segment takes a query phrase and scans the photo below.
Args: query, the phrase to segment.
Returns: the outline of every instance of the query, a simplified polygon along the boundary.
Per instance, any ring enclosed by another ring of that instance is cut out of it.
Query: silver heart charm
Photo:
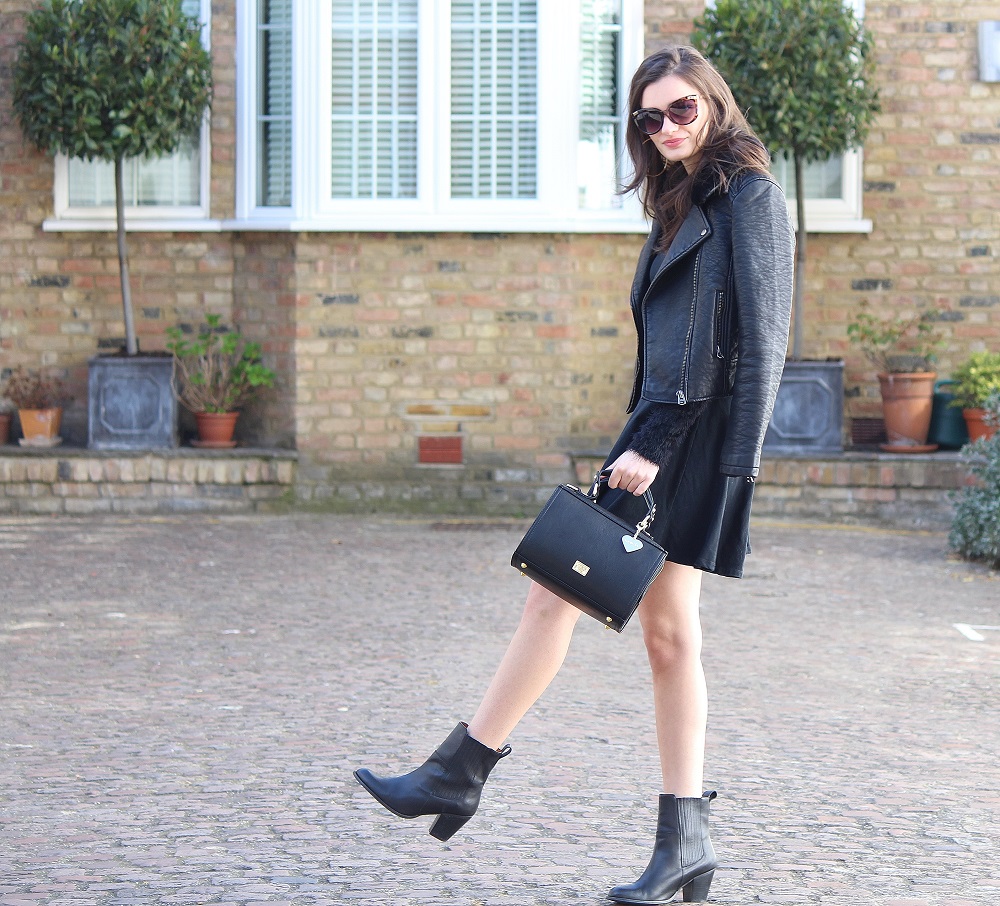
[[[640,550],[643,546],[643,542],[633,536],[627,535],[623,535],[621,539],[624,548],[626,552],[631,553]]]

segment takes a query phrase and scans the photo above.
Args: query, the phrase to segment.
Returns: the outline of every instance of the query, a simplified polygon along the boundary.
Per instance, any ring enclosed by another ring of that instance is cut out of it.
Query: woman
[[[668,551],[668,561],[638,608],[653,681],[655,720],[663,782],[653,856],[639,880],[612,888],[609,898],[621,903],[664,903],[683,888],[685,900],[706,900],[717,863],[708,832],[708,806],[716,793],[702,793],[707,705],[706,683],[702,668],[699,604],[702,571],[740,577],[748,549],[748,519],[763,439],[783,367],[791,302],[793,241],[784,196],[768,175],[769,157],[740,112],[727,84],[709,62],[693,48],[677,47],[658,51],[642,62],[631,83],[626,141],[636,174],[625,190],[638,190],[653,227],[639,260],[630,301],[638,334],[638,360],[629,419],[605,466],[611,473],[602,504],[634,523],[645,513],[640,496],[650,488],[658,506],[652,534]],[[468,724],[460,724],[422,767],[401,777],[381,778],[362,768],[354,775],[379,802],[399,816],[438,815],[430,833],[445,841],[475,813],[489,771],[511,751],[504,741],[554,677],[563,662],[580,611],[533,582],[520,623],[479,708]]]

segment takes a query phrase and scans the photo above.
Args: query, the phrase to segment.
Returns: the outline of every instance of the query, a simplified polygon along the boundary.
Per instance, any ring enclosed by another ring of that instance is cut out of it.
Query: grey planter
[[[764,450],[776,453],[838,453],[843,451],[843,360],[826,361],[786,361],[783,375],[771,420],[765,436]]]
[[[172,448],[178,446],[177,404],[172,385],[174,364],[173,355],[141,355],[135,356],[98,356],[89,360],[88,398],[88,447],[96,449],[125,450]]]

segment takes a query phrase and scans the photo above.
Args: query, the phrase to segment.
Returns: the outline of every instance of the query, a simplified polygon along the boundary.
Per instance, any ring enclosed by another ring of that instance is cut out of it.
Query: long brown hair
[[[769,172],[770,157],[737,105],[731,90],[719,72],[700,52],[690,46],[669,46],[653,53],[642,62],[632,78],[629,93],[629,113],[641,109],[643,92],[651,84],[671,75],[676,75],[694,87],[705,102],[709,119],[701,134],[700,154],[695,171],[689,177],[682,162],[667,163],[647,135],[642,134],[629,114],[626,133],[626,145],[633,164],[634,176],[622,191],[639,191],[645,213],[660,224],[662,231],[660,250],[666,250],[693,204],[693,193],[696,185],[725,191],[731,179],[745,171]]]

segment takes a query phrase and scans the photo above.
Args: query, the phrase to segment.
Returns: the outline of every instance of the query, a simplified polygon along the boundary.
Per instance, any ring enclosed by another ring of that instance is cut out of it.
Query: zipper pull
[[[676,391],[677,403],[679,405],[685,405],[687,401],[684,392],[680,390]]]

